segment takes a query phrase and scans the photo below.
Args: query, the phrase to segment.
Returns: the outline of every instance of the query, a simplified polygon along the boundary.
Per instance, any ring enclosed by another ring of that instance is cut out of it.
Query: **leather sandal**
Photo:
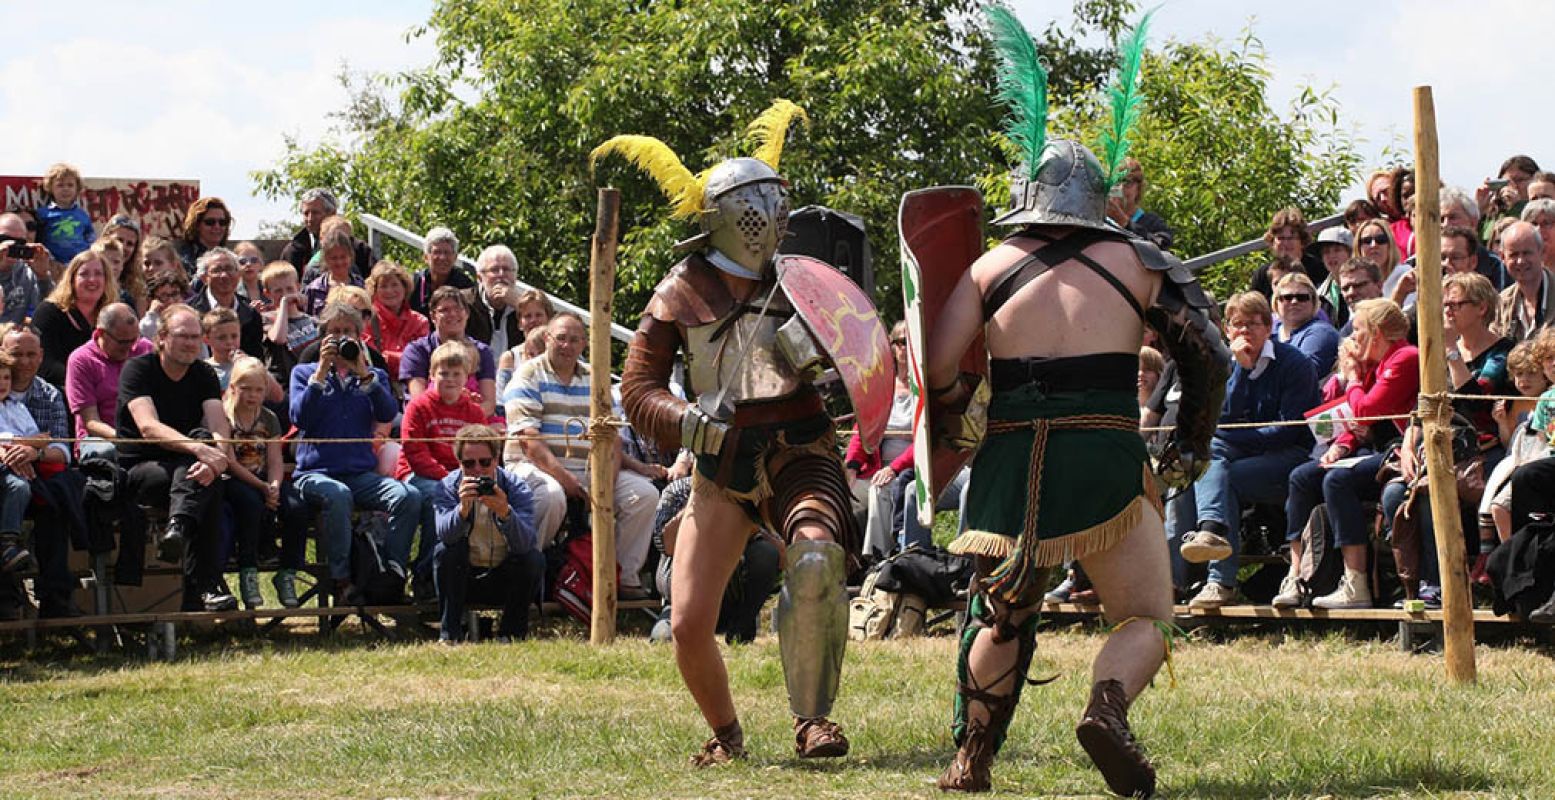
[[[991,736],[982,721],[973,720],[968,722],[962,745],[958,749],[951,763],[937,781],[938,788],[942,791],[955,791],[972,793],[989,791],[991,787],[991,765],[994,755]]]
[[[849,742],[843,734],[839,725],[824,718],[807,719],[795,718],[795,749],[799,758],[817,758],[840,757],[846,755],[849,750]]]
[[[1076,730],[1077,738],[1114,793],[1127,797],[1149,798],[1154,795],[1156,774],[1144,752],[1132,735],[1126,719],[1128,701],[1122,684],[1115,680],[1105,680],[1094,684],[1090,702]]]

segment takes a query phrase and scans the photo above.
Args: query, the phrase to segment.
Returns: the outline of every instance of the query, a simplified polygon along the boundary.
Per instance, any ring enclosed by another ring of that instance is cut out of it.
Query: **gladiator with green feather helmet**
[[[1005,121],[1005,134],[1023,154],[1022,163],[1011,173],[1011,208],[993,221],[1007,226],[1056,225],[1110,229],[1105,210],[1109,191],[1126,176],[1124,165],[1130,145],[1129,134],[1137,121],[1143,98],[1138,83],[1150,13],[1121,42],[1119,67],[1108,92],[1111,111],[1108,127],[1100,134],[1101,159],[1077,140],[1047,138],[1047,75],[1031,37],[1013,13],[1001,6],[991,5],[985,8],[995,48],[1002,58],[998,78],[998,99],[1010,109]]]

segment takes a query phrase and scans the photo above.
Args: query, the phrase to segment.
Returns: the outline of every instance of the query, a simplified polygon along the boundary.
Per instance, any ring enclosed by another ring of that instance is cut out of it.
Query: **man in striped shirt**
[[[586,501],[589,442],[581,437],[590,414],[590,369],[578,360],[586,339],[582,318],[567,311],[554,316],[546,328],[546,354],[523,363],[516,371],[505,394],[509,433],[547,436],[522,440],[525,451],[536,467],[556,480],[568,497]],[[642,585],[640,575],[646,560],[659,491],[644,473],[645,466],[624,455],[618,438],[615,449],[620,465],[615,483],[617,558],[621,571],[619,597],[624,600],[646,599],[649,595]]]

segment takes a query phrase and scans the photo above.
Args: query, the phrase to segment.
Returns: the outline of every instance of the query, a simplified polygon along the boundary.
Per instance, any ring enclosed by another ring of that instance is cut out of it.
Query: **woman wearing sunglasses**
[[[219,197],[201,197],[191,204],[186,213],[182,230],[182,238],[178,246],[178,253],[187,274],[193,279],[198,258],[208,250],[215,247],[229,247],[229,235],[233,225],[233,220],[229,209]]]
[[[1338,332],[1328,321],[1316,302],[1317,291],[1310,278],[1299,272],[1286,275],[1276,284],[1274,309],[1277,316],[1274,332],[1278,340],[1293,345],[1311,360],[1318,376],[1324,379],[1332,370],[1336,361],[1340,338]]]
[[[1377,219],[1368,221],[1361,225],[1354,241],[1354,256],[1368,260],[1377,265],[1384,276],[1383,297],[1391,297],[1393,290],[1410,270],[1407,266],[1401,264],[1400,254],[1389,225],[1385,220]]]

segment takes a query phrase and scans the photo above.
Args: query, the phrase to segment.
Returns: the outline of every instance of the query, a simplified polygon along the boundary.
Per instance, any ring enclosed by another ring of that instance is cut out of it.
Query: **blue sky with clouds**
[[[347,101],[335,78],[344,64],[357,71],[393,70],[425,65],[434,57],[433,43],[425,37],[407,43],[405,33],[428,17],[431,0],[271,0],[263,3],[156,0],[28,3],[4,0],[6,43],[0,66],[0,174],[39,174],[53,160],[71,160],[91,176],[199,178],[206,193],[220,195],[234,207],[239,237],[252,234],[257,221],[294,218],[290,205],[254,198],[248,172],[274,163],[285,135],[316,143],[330,127],[327,115]],[[1364,139],[1363,152],[1375,158],[1389,142],[1410,146],[1412,86],[1432,84],[1438,113],[1444,182],[1471,185],[1491,173],[1508,153],[1525,152],[1555,168],[1555,153],[1544,142],[1555,116],[1545,98],[1541,43],[1555,40],[1555,14],[1537,0],[1375,0],[1361,3],[1317,0],[1299,4],[1218,0],[1172,0],[1154,18],[1152,38],[1236,40],[1251,19],[1274,64],[1272,97],[1283,108],[1301,83],[1335,88],[1346,122]],[[1068,1],[1015,0],[1013,7],[1032,30],[1068,17]]]

